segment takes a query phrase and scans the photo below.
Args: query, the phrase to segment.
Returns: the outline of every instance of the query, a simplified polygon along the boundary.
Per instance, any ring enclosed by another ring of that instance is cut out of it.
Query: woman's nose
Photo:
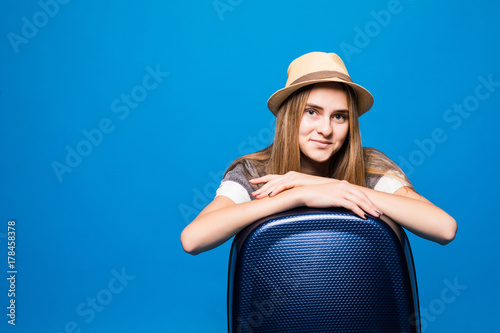
[[[316,130],[317,130],[317,132],[325,137],[327,137],[331,135],[333,131],[333,130],[330,117],[321,117],[321,118],[318,122]]]

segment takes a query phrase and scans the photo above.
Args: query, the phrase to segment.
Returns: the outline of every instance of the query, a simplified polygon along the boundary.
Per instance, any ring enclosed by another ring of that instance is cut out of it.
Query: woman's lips
[[[317,147],[322,148],[328,148],[331,144],[332,146],[332,142],[327,141],[323,140],[318,140],[310,139]]]

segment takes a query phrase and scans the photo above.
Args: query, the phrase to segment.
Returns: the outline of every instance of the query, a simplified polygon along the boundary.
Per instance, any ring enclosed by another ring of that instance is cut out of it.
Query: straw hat
[[[285,88],[279,90],[270,97],[267,103],[269,109],[276,115],[282,103],[294,92],[300,88],[312,84],[326,82],[340,82],[351,86],[357,95],[359,116],[369,110],[373,104],[373,97],[369,91],[352,81],[343,62],[337,54],[333,53],[315,52],[310,52],[292,61],[287,71],[288,77]]]

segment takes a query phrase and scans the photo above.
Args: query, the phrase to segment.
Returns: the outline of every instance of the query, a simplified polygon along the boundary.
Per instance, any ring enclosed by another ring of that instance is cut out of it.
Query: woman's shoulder
[[[229,174],[243,174],[247,179],[256,178],[261,176],[265,174],[265,168],[263,164],[259,161],[254,160],[246,158],[246,155],[233,161],[227,169],[225,175],[226,176]]]
[[[256,178],[265,175],[267,169],[266,165],[269,160],[271,150],[269,146],[261,150],[241,157],[232,162],[226,171],[226,174],[234,169],[237,171],[244,173],[251,178]]]
[[[394,162],[384,153],[380,150],[375,148],[369,147],[363,147],[364,162],[366,167],[372,167],[382,171],[385,173],[390,171],[404,174],[400,167]]]
[[[227,169],[225,173],[223,181],[224,180],[231,180],[234,178],[241,179],[245,179],[248,172],[248,171],[253,169],[251,165],[247,160],[243,159],[239,159],[235,161],[234,161]]]
[[[376,148],[370,147],[363,147],[363,152],[365,163],[371,163],[371,164],[383,162],[389,162],[394,163],[387,155],[380,150]]]
[[[378,149],[370,147],[364,147],[363,149],[365,164],[366,186],[384,192],[393,193],[402,186],[412,187],[411,183],[401,168],[386,155]]]
[[[240,158],[231,163],[227,170],[215,195],[223,195],[231,199],[236,203],[246,202],[254,199],[250,194],[258,188],[248,182],[250,179],[258,177],[256,170],[256,167],[252,161],[242,158]]]

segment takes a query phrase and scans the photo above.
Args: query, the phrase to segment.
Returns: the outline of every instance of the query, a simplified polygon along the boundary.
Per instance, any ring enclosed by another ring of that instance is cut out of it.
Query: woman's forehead
[[[343,86],[339,83],[332,83],[322,83],[314,85],[310,93],[308,98],[307,103],[311,103],[323,108],[328,107],[332,107],[338,109],[347,109],[348,105],[347,100],[347,95]]]

